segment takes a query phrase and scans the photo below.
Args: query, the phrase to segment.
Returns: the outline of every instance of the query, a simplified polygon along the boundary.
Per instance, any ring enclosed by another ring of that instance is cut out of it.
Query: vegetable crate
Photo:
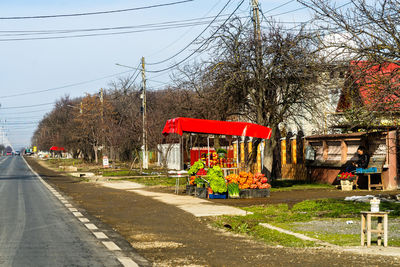
[[[190,185],[186,185],[186,191],[187,195],[193,196],[194,194],[195,196],[195,192],[196,186]]]
[[[209,199],[225,199],[227,198],[227,194],[226,193],[222,194],[214,193],[212,194],[210,194],[208,195]]]
[[[269,197],[270,195],[270,189],[243,189],[239,191],[240,198],[262,198]]]
[[[195,187],[195,196],[201,198],[207,198],[207,188],[203,187]]]

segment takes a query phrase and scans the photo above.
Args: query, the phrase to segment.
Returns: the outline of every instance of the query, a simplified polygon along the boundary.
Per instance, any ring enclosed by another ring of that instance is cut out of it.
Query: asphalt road
[[[0,157],[0,266],[121,266],[114,254],[106,249],[101,242],[96,239],[59,201],[42,183],[31,171],[21,156],[12,157]]]

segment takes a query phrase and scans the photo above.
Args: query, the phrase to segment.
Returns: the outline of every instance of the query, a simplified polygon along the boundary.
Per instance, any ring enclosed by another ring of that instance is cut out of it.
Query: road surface
[[[80,223],[43,184],[29,168],[21,156],[9,157],[0,157],[0,266],[121,266],[114,254],[105,248],[101,242],[95,238],[93,234]]]

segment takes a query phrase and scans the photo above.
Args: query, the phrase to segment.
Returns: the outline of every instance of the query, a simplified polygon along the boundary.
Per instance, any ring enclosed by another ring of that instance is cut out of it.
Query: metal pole
[[[207,136],[207,142],[208,152],[207,156],[208,162],[207,166],[210,167],[210,149],[209,138],[211,137]]]
[[[141,94],[142,101],[142,105],[143,125],[143,134],[142,139],[143,143],[143,147],[142,151],[143,155],[142,154],[143,167],[144,169],[148,169],[147,144],[147,138],[146,109],[146,86],[145,67],[145,60],[143,56],[142,59],[142,96]]]

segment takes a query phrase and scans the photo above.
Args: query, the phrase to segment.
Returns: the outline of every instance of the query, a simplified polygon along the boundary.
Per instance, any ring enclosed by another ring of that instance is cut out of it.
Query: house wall
[[[336,178],[340,171],[343,170],[343,166],[346,162],[355,160],[357,149],[360,145],[367,147],[367,152],[370,157],[370,162],[379,162],[384,163],[381,176],[385,190],[392,190],[397,188],[397,166],[398,162],[397,155],[397,136],[395,131],[387,133],[385,132],[379,133],[361,134],[323,135],[316,137],[306,137],[306,143],[312,146],[316,152],[316,160],[307,166],[310,175],[309,180],[316,182],[320,182],[332,184],[336,182]],[[367,176],[360,176],[359,184],[365,185]]]

